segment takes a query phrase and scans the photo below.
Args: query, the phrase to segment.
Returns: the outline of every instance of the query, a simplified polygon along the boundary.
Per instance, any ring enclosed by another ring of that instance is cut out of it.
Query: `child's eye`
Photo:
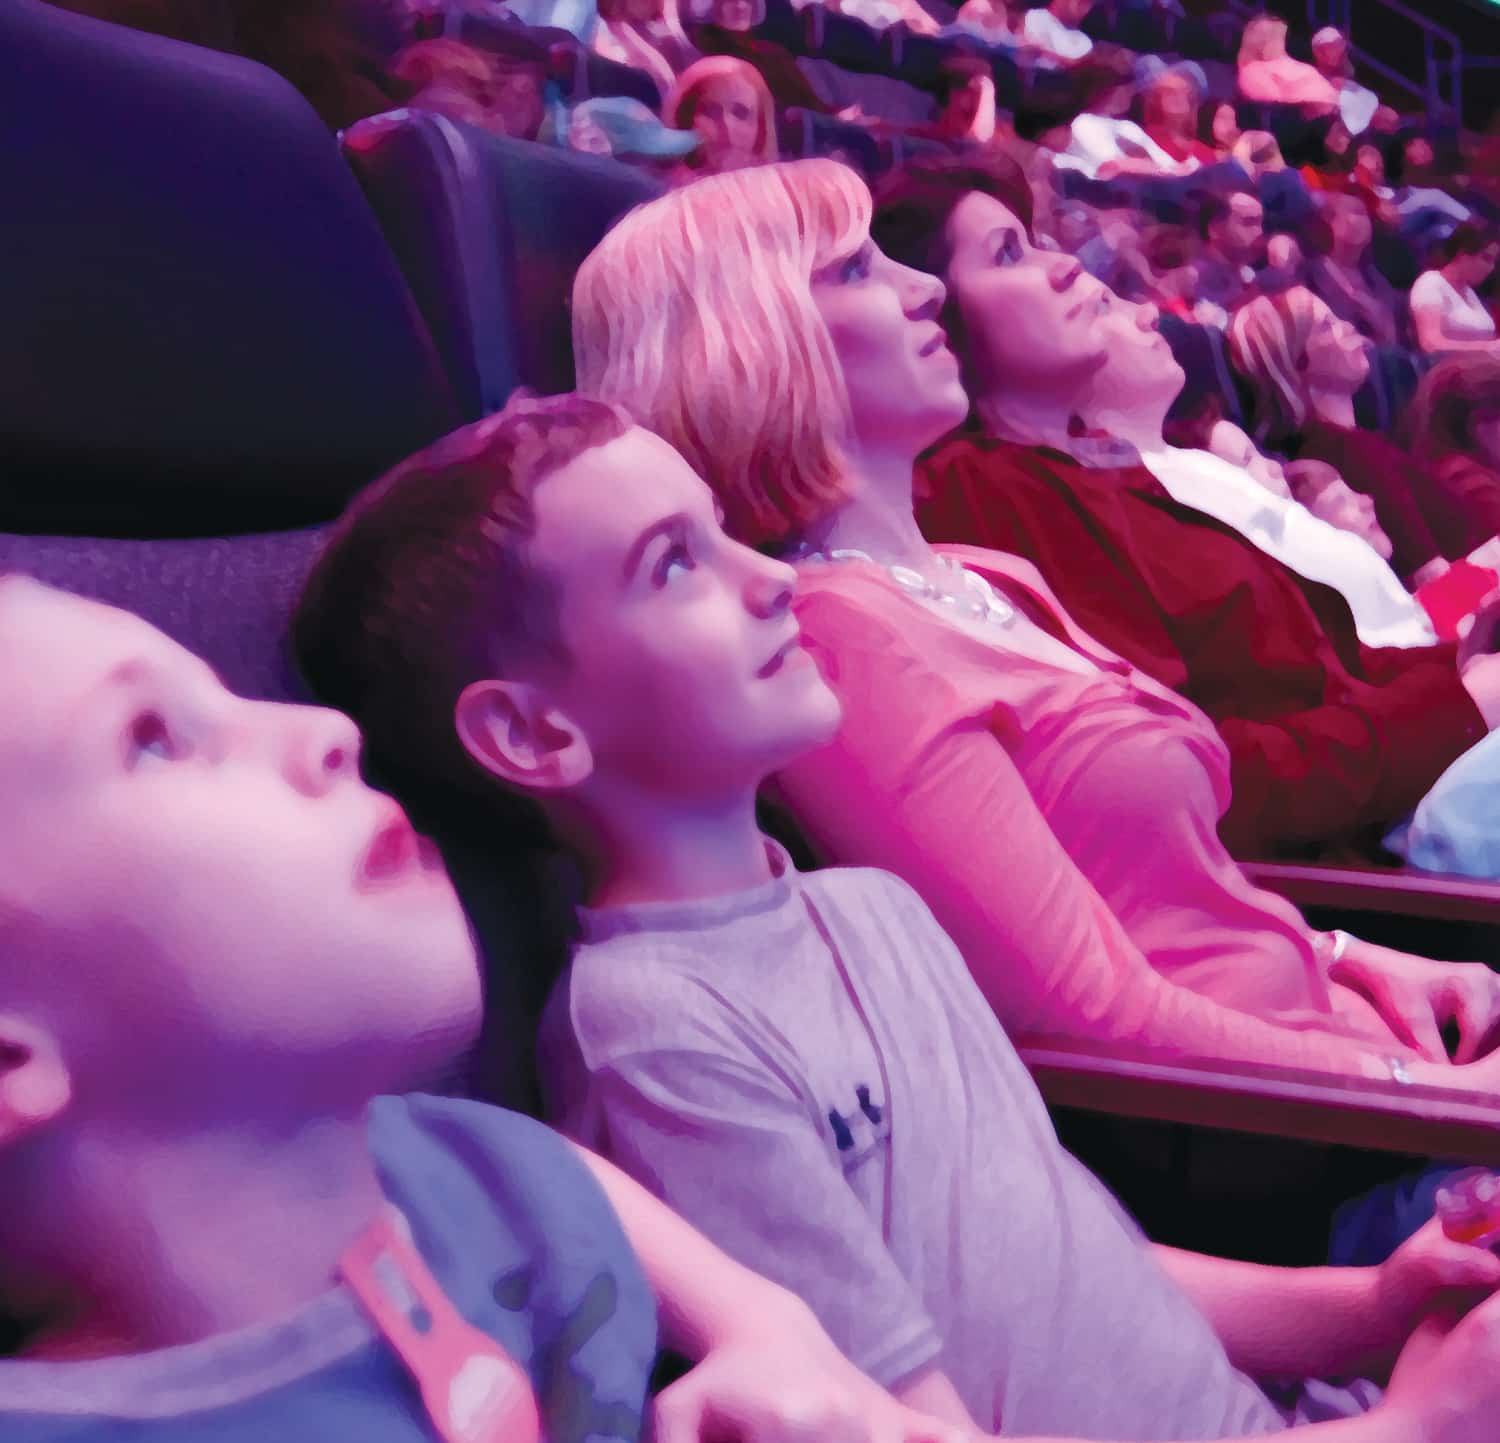
[[[1023,249],[1018,234],[1012,230],[1006,232],[996,256],[996,263],[1003,265],[1015,264],[1023,258]]]
[[[674,576],[694,570],[696,564],[684,543],[678,542],[663,554],[654,571],[653,584],[659,588],[668,584]]]
[[[133,766],[146,759],[175,760],[181,753],[165,721],[157,711],[145,711],[136,716],[131,722],[127,732],[127,761]]]

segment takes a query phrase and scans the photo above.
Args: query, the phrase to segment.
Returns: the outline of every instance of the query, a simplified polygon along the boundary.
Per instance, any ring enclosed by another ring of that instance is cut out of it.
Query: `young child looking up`
[[[524,403],[414,459],[354,506],[316,569],[295,623],[299,654],[316,684],[364,717],[374,747],[404,747],[407,773],[485,801],[535,804],[587,873],[582,945],[554,995],[544,1029],[545,1072],[561,1116],[740,1258],[802,1294],[851,1359],[909,1404],[964,1425],[1040,1439],[1224,1439],[1256,1436],[1323,1416],[1327,1443],[1475,1439],[1500,1391],[1494,1303],[1424,1362],[1412,1354],[1387,1398],[1313,1385],[1278,1407],[1245,1374],[1350,1376],[1390,1367],[1440,1277],[1486,1292],[1500,1279],[1500,1261],[1426,1230],[1380,1270],[1277,1271],[1147,1247],[1104,1188],[1060,1148],[1037,1091],[948,940],[910,888],[881,871],[836,869],[801,876],[755,826],[757,781],[833,731],[839,706],[801,646],[790,606],[794,572],[726,536],[709,489],[673,449],[600,403],[564,397]],[[578,437],[551,469],[526,460],[534,431],[573,424]]]
[[[0,1362],[0,1435],[9,1443],[214,1443],[432,1443],[637,1438],[657,1337],[654,1290],[667,1344],[703,1362],[655,1403],[657,1437],[693,1441],[703,1431],[779,1443],[808,1437],[907,1438],[910,1416],[840,1359],[799,1302],[725,1258],[621,1174],[530,1120],[473,1102],[386,1094],[442,1069],[477,1030],[481,994],[471,933],[444,871],[394,803],[359,782],[359,734],[335,712],[247,701],[226,692],[206,665],[135,617],[16,578],[1,579],[0,846],[0,1308],[13,1356]],[[950,1436],[924,1422],[914,1439]]]

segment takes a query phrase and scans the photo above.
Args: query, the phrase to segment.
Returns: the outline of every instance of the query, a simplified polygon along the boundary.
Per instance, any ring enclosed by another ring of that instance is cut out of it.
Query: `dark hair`
[[[1197,222],[1200,237],[1206,241],[1212,226],[1227,219],[1231,213],[1231,199],[1238,195],[1246,195],[1258,200],[1254,191],[1247,187],[1240,187],[1224,193],[1210,193],[1205,195],[1199,205]]]
[[[1473,424],[1487,417],[1500,416],[1500,359],[1478,352],[1452,354],[1440,361],[1422,377],[1408,412],[1407,422],[1411,451],[1423,460],[1436,461],[1452,454],[1472,454],[1475,450]]]
[[[1177,270],[1193,261],[1197,251],[1197,241],[1191,230],[1183,225],[1160,223],[1145,228],[1140,234],[1140,251],[1154,272]]]
[[[1018,217],[1029,238],[1033,229],[1033,199],[1029,181],[1018,162],[1001,149],[992,148],[978,155],[921,157],[892,172],[875,189],[870,234],[880,249],[900,263],[943,279],[953,256],[947,232],[954,211],[965,198],[975,192],[992,197]],[[940,319],[968,382],[971,378],[960,310],[950,287]]]
[[[1117,89],[1129,89],[1133,91],[1137,89],[1133,63],[1119,52],[1106,52],[1102,54],[1090,54],[1078,62],[1066,72],[1072,84],[1073,107],[1076,112],[1085,111],[1103,96]]]
[[[502,413],[461,429],[410,458],[356,499],[339,524],[304,587],[291,627],[297,660],[314,693],[361,724],[375,769],[424,820],[461,816],[478,798],[498,807],[511,795],[472,759],[456,734],[453,711],[466,686],[536,657],[565,660],[555,583],[531,564],[526,547],[536,528],[532,496],[540,481],[584,452],[622,436],[633,424],[619,407],[570,393],[558,397],[513,399]],[[530,804],[508,807],[519,823],[538,819]]]
[[[936,96],[940,104],[946,106],[956,92],[961,91],[974,80],[991,76],[992,68],[986,61],[977,56],[965,54],[947,56],[939,65],[936,81]]]
[[[1461,256],[1479,254],[1498,240],[1495,231],[1485,224],[1471,219],[1459,223],[1443,244],[1439,252],[1444,265]]]

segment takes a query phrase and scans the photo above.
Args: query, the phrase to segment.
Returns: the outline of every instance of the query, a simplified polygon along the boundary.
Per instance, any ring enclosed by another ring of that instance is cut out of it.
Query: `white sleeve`
[[[1438,271],[1430,270],[1421,274],[1413,284],[1410,291],[1410,304],[1415,307],[1436,308],[1445,316],[1451,311],[1453,292]]]

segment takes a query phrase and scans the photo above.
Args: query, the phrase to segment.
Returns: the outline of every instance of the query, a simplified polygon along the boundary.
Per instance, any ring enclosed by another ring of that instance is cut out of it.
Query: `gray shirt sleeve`
[[[838,1159],[817,1129],[806,1102],[775,1073],[738,1058],[696,1050],[653,1051],[616,1057],[592,1076],[590,1112],[605,1134],[608,1154],[737,1260],[803,1297],[847,1357],[879,1383],[891,1388],[939,1358],[942,1344],[936,1327],[893,1259],[882,1236],[851,1188]]]

